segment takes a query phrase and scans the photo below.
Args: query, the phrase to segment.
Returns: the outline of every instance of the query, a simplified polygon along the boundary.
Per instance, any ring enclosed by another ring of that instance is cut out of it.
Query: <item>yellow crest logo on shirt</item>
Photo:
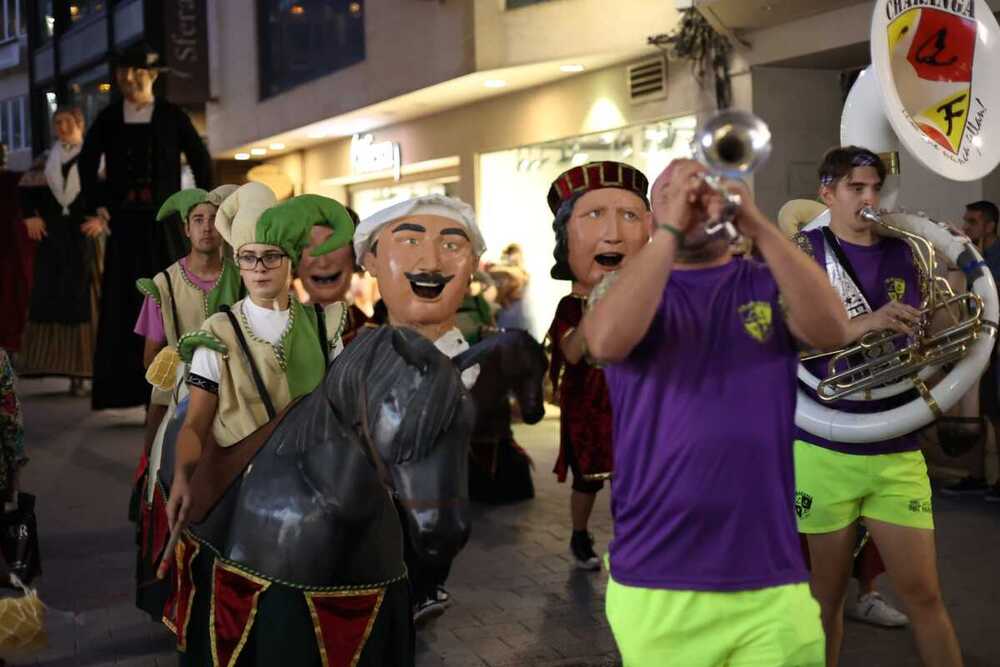
[[[885,280],[885,287],[888,298],[893,301],[901,301],[906,291],[906,285],[903,279],[895,277],[890,277]]]
[[[745,331],[754,339],[760,343],[764,342],[770,337],[772,330],[772,309],[770,303],[761,301],[751,301],[739,307],[738,310],[742,318]]]

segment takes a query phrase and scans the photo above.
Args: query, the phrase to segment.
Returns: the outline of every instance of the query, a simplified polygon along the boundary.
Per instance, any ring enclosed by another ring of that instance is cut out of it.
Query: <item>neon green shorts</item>
[[[606,613],[625,667],[822,667],[825,663],[825,639],[821,623],[819,606],[812,597],[807,584],[797,584],[740,592],[707,592],[642,588],[623,585],[609,577],[606,598]]]
[[[798,528],[801,533],[825,533],[837,531],[864,517],[900,526],[933,530],[932,497],[926,466],[922,452],[914,451],[880,455],[856,455],[841,453],[798,440],[794,444],[796,485],[795,509],[798,519]]]

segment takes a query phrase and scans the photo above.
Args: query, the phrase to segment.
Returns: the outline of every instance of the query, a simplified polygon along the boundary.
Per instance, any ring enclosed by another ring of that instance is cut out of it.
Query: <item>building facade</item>
[[[204,106],[211,94],[207,34],[209,14],[215,3],[198,0],[37,0],[27,3],[28,71],[32,146],[37,155],[52,142],[52,115],[59,104],[79,105],[88,125],[116,94],[110,62],[114,51],[141,41],[146,41],[163,55],[170,71],[156,81],[155,93],[186,107],[198,127],[204,128]]]
[[[366,215],[399,199],[428,192],[450,193],[475,205],[489,246],[485,259],[497,260],[507,243],[520,242],[532,277],[530,291],[534,320],[542,327],[568,286],[548,279],[553,241],[545,191],[559,171],[588,160],[617,159],[632,163],[653,179],[669,159],[688,154],[697,123],[716,108],[711,83],[696,80],[691,62],[670,60],[647,39],[676,29],[685,0],[620,0],[474,0],[435,2],[412,0],[231,0],[206,4],[209,89],[204,118],[209,146],[228,182],[250,177],[268,182],[284,194],[312,192],[333,196]],[[735,45],[730,71],[733,106],[754,111],[770,125],[773,136],[772,156],[751,178],[760,207],[772,217],[788,199],[816,196],[816,168],[825,149],[839,143],[840,118],[849,84],[870,61],[871,0],[703,0],[698,10]],[[898,204],[956,221],[967,202],[984,198],[1000,199],[1000,175],[968,183],[948,182],[903,154]],[[102,9],[112,24],[105,43],[128,41],[113,27],[141,5],[144,18],[128,24],[157,40],[148,1],[121,0]],[[71,71],[60,61],[54,91],[86,90],[84,72],[100,63],[93,59]],[[63,12],[64,41],[79,29]],[[33,91],[49,93],[35,72]]]
[[[7,147],[7,168],[21,172],[29,167],[32,159],[31,126],[29,96],[27,21],[26,4],[24,0],[0,0],[0,142]]]

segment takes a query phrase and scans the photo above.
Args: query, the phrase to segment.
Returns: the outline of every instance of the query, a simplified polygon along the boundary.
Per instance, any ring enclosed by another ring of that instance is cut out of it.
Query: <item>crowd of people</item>
[[[880,330],[914,335],[925,281],[906,242],[881,236],[860,210],[877,207],[887,170],[879,157],[863,147],[840,147],[821,156],[817,194],[830,213],[830,226],[786,235],[758,208],[745,184],[727,185],[740,199],[732,222],[753,248],[735,255],[730,238],[705,231],[723,207],[719,192],[706,186],[704,165],[676,159],[652,183],[636,167],[611,161],[577,165],[557,177],[547,194],[556,242],[551,278],[571,283],[547,330],[547,358],[530,335],[529,280],[519,245],[506,247],[498,264],[482,263],[485,246],[472,207],[450,196],[427,195],[395,204],[363,220],[334,199],[305,193],[281,202],[263,183],[213,186],[209,156],[185,112],[152,94],[160,56],[142,44],[118,55],[114,72],[123,100],[104,109],[88,130],[78,107],[57,108],[52,125],[58,139],[33,169],[17,179],[22,247],[34,247],[33,261],[3,268],[30,278],[31,291],[4,296],[20,331],[6,333],[0,353],[0,497],[9,509],[26,456],[13,377],[69,377],[72,395],[91,395],[93,410],[147,405],[131,511],[138,535],[137,604],[176,633],[181,664],[320,664],[320,655],[357,665],[413,665],[415,625],[443,613],[452,598],[446,586],[451,565],[470,535],[468,496],[493,503],[531,498],[531,460],[512,438],[511,419],[540,420],[545,375],[561,414],[558,481],[571,480],[565,534],[576,567],[609,571],[607,615],[625,665],[837,665],[847,614],[881,625],[910,624],[926,665],[961,666],[961,654],[938,581],[930,480],[916,432],[861,445],[821,438],[794,425],[800,350],[835,350]],[[1000,488],[986,482],[986,435],[1000,424],[994,363],[970,403],[980,431],[968,476],[941,492],[1000,500]],[[992,275],[1000,273],[997,206],[980,201],[967,206],[963,233],[978,246]],[[588,524],[599,493],[609,483],[615,535],[602,561]],[[896,611],[875,590],[875,577],[887,572],[905,609]],[[353,278],[367,271],[378,294],[349,303]],[[885,401],[837,401],[837,409],[858,413],[885,410]],[[181,189],[181,154],[193,172],[197,187]],[[845,604],[851,570],[859,577],[859,598]],[[830,373],[824,361],[806,362],[817,378]]]

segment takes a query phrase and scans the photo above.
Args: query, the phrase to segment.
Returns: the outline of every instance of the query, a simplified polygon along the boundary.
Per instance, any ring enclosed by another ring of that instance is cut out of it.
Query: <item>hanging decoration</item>
[[[718,109],[730,108],[732,96],[732,88],[730,76],[730,57],[733,47],[729,39],[717,32],[701,13],[692,7],[681,11],[681,19],[677,27],[671,33],[653,36],[648,38],[649,43],[667,51],[670,56],[676,59],[691,61],[694,74],[698,82],[703,84],[707,75],[711,75],[715,86],[716,105]]]

